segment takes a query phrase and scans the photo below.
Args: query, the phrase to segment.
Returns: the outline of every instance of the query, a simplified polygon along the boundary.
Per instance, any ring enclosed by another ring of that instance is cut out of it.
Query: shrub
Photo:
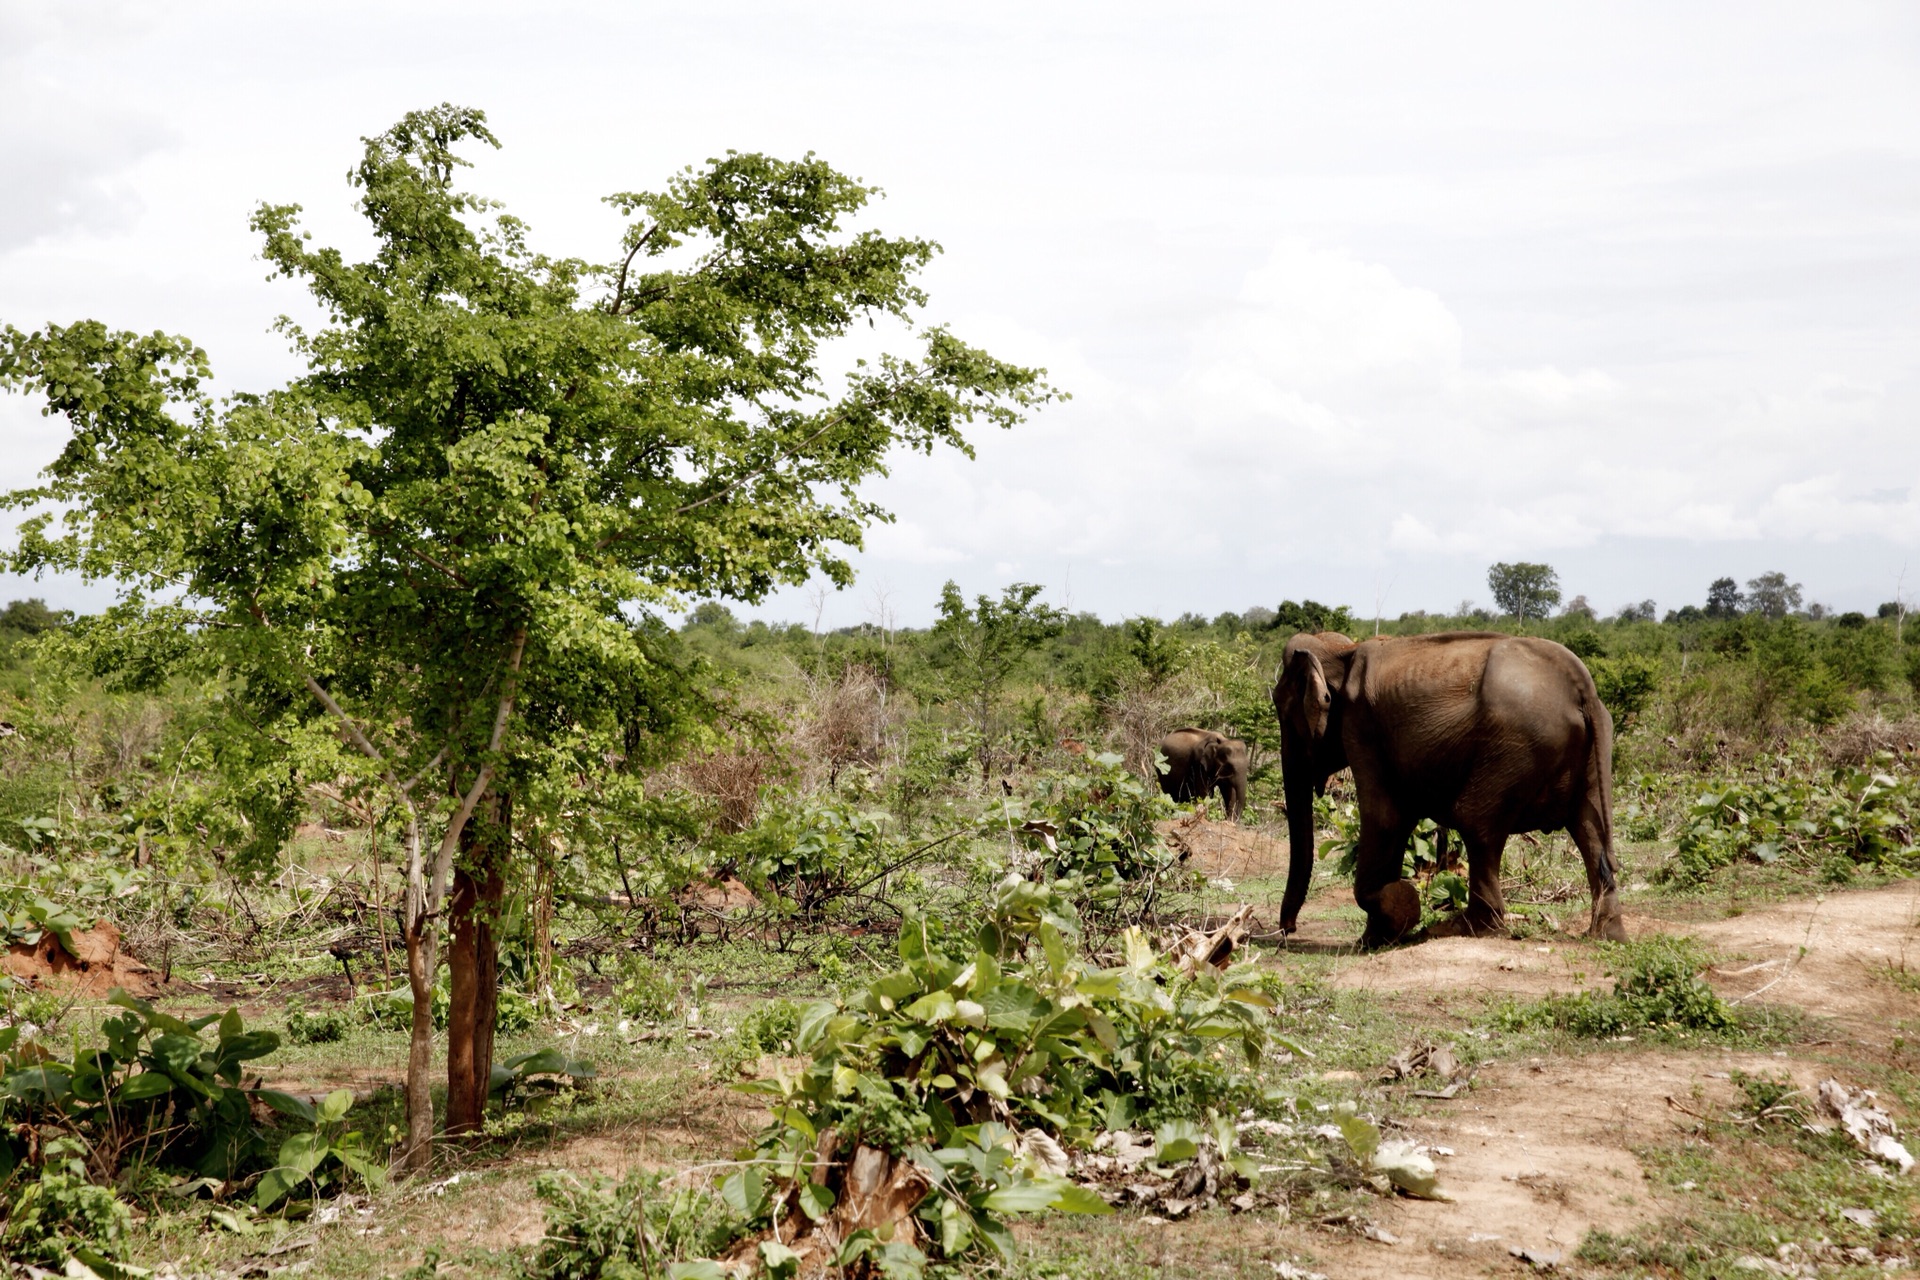
[[[246,1030],[236,1009],[183,1022],[116,988],[108,1001],[123,1011],[100,1024],[104,1044],[88,1047],[75,1042],[71,1061],[59,1061],[37,1042],[18,1043],[18,1028],[0,1029],[1,1121],[23,1120],[75,1136],[93,1153],[95,1174],[109,1178],[117,1171],[119,1153],[139,1146],[147,1163],[188,1166],[205,1176],[227,1178],[264,1151],[263,1137],[251,1120],[248,1092],[238,1088],[243,1064],[275,1050],[280,1039],[272,1032]],[[10,1167],[24,1153],[18,1132],[0,1132],[0,1166]],[[217,1034],[211,1046],[201,1036],[210,1026]],[[265,1099],[272,1091],[253,1091]]]
[[[1005,799],[992,809],[982,828],[991,835],[1019,828],[1036,837],[1045,850],[1044,870],[1051,878],[1080,877],[1099,887],[1149,878],[1171,868],[1176,856],[1159,835],[1155,824],[1173,815],[1173,807],[1159,789],[1125,768],[1121,756],[1103,752],[1068,770],[1044,772],[1034,780],[1032,799]]]
[[[623,961],[613,989],[614,1001],[621,1014],[627,1018],[649,1023],[661,1023],[673,1017],[679,1004],[679,988],[671,977],[645,955],[635,952],[628,955]]]
[[[387,1030],[405,1030],[411,1026],[413,1001],[410,987],[403,986],[390,990],[365,993],[354,1001],[354,1013],[363,1021]],[[495,1031],[510,1034],[529,1030],[537,1021],[537,1009],[532,1000],[518,989],[502,984],[496,990]],[[443,1029],[447,1026],[450,1009],[450,990],[443,981],[432,987],[430,1010],[433,1027]]]
[[[724,1074],[731,1075],[765,1055],[788,1055],[794,1052],[799,1029],[801,1006],[792,1001],[777,998],[759,1003],[744,1016],[739,1025],[717,1053],[716,1060]]]
[[[735,1183],[747,1216],[760,1218],[791,1197],[816,1221],[834,1205],[836,1170],[820,1165],[822,1134],[833,1131],[831,1149],[878,1148],[935,1170],[941,1193],[923,1199],[917,1212],[940,1253],[957,1258],[985,1244],[1012,1249],[998,1213],[1048,1209],[1105,1213],[1104,1201],[1058,1177],[1038,1173],[1015,1151],[1014,1133],[1034,1130],[1073,1142],[1104,1128],[1237,1109],[1259,1099],[1252,1071],[1272,1042],[1271,997],[1250,964],[1191,976],[1171,968],[1136,927],[1121,934],[1118,966],[1104,969],[1077,958],[1079,880],[1037,885],[1010,874],[990,894],[985,921],[973,936],[945,937],[931,921],[910,914],[899,939],[900,968],[874,981],[858,1001],[820,1001],[801,1013],[796,1042],[814,1060],[801,1073],[739,1086],[775,1098],[775,1122],[760,1140],[759,1159],[774,1170],[749,1194]]]
[[[1697,975],[1706,961],[1692,940],[1655,936],[1637,942],[1612,944],[1607,967],[1616,980],[1612,993],[1583,992],[1572,996],[1553,996],[1533,1007],[1505,1010],[1496,1019],[1506,1029],[1512,1030],[1531,1025],[1548,1024],[1583,1037],[1606,1038],[1644,1030],[1719,1032],[1735,1027],[1734,1011]]]
[[[1774,761],[1778,776],[1728,784],[1698,797],[1690,808],[1678,841],[1675,860],[1661,872],[1662,877],[1687,883],[1704,881],[1717,869],[1747,857],[1766,865],[1788,854],[1822,869],[1829,879],[1849,877],[1856,865],[1899,870],[1915,860],[1915,812],[1920,809],[1920,793],[1913,779],[1891,773],[1891,757],[1877,756],[1868,766],[1835,768],[1823,784],[1805,777],[1803,762],[1784,755]]]
[[[25,1182],[14,1196],[0,1227],[0,1257],[16,1263],[61,1267],[71,1258],[103,1271],[127,1257],[127,1237],[132,1225],[131,1213],[109,1188],[92,1184],[87,1178],[81,1143],[68,1137],[48,1142],[38,1178]]]
[[[608,1178],[553,1170],[535,1178],[535,1194],[546,1203],[546,1228],[527,1273],[536,1280],[617,1280],[658,1274],[657,1261],[700,1257],[720,1252],[740,1234],[743,1225],[718,1196],[685,1184],[669,1187],[667,1173],[636,1171],[617,1183]],[[719,1272],[668,1263],[667,1280]]]
[[[309,1013],[304,1003],[296,997],[287,1003],[287,1034],[290,1041],[300,1044],[336,1043],[344,1039],[347,1031],[347,1018],[339,1010],[328,1010],[317,1013]]]

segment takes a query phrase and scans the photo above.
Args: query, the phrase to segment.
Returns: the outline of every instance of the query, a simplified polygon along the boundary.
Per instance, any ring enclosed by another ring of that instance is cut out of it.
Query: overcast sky
[[[620,228],[598,201],[730,148],[819,156],[886,189],[874,225],[942,241],[928,316],[1006,358],[1045,365],[1074,398],[963,457],[905,458],[870,491],[899,515],[856,558],[861,584],[823,604],[827,626],[869,618],[883,595],[899,621],[925,623],[945,578],[972,592],[1033,580],[1056,602],[1109,617],[1214,612],[1307,597],[1391,615],[1485,600],[1491,561],[1544,560],[1604,612],[1650,596],[1664,609],[1702,600],[1711,578],[1784,570],[1816,601],[1847,609],[1920,593],[1920,5],[1894,4],[854,4],[59,4],[0,2],[0,318],[22,327],[81,318],[192,335],[229,389],[267,388],[298,371],[269,323],[304,302],[295,285],[268,282],[246,219],[259,200],[302,202],[318,239],[360,249],[346,175],[360,144],[409,109],[447,100],[485,108],[505,150],[481,158],[469,181],[531,222],[539,248],[606,260]],[[63,442],[63,427],[18,398],[0,396],[0,487],[25,485]],[[0,583],[0,592],[93,608],[105,591],[53,581]],[[812,622],[813,606],[796,590],[758,612]]]

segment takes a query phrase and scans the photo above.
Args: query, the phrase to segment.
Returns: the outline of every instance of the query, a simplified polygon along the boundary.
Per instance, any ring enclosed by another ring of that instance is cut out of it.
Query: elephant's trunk
[[[1247,782],[1243,776],[1231,776],[1223,782],[1221,787],[1222,797],[1228,820],[1236,822],[1240,819],[1245,808],[1247,797]]]
[[[1282,760],[1284,791],[1288,820],[1290,854],[1288,876],[1281,909],[1281,928],[1284,933],[1296,930],[1298,914],[1306,898],[1315,859],[1314,826],[1314,800],[1317,780],[1307,750],[1283,750]]]

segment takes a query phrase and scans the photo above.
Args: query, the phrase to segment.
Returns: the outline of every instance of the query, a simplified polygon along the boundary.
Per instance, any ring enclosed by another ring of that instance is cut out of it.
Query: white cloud
[[[901,518],[873,530],[856,564],[891,583],[902,619],[925,622],[941,580],[992,591],[1014,572],[1106,614],[1238,608],[1291,596],[1364,604],[1391,583],[1389,608],[1442,607],[1478,594],[1489,559],[1555,558],[1573,590],[1598,599],[1696,599],[1712,576],[1787,569],[1831,602],[1870,606],[1920,542],[1920,321],[1912,307],[1920,249],[1920,83],[1911,61],[1920,16],[1901,7],[1609,10],[1396,3],[1366,18],[1335,8],[977,5],[961,10],[753,4],[656,10],[581,1],[553,15],[480,0],[451,28],[441,7],[213,3],[194,7],[0,6],[0,317],[23,326],[81,315],[194,335],[232,386],[266,386],[289,371],[270,317],[304,305],[291,285],[266,283],[244,220],[255,200],[302,200],[321,241],[356,243],[343,173],[365,136],[412,107],[448,99],[485,105],[507,146],[473,170],[474,185],[528,218],[543,250],[600,256],[615,234],[599,194],[658,185],[676,167],[732,147],[819,155],[888,189],[874,225],[941,240],[929,316],[1006,358],[1047,365],[1075,399],[978,441],[979,459],[906,457],[867,491]],[[0,403],[7,480],[18,484],[52,455],[59,438]],[[673,47],[640,78],[615,73],[624,50]],[[828,605],[856,622],[868,603],[858,590]]]

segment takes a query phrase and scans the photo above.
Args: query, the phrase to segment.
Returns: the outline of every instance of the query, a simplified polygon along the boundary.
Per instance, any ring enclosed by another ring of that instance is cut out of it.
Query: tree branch
[[[444,905],[454,857],[462,833],[493,777],[495,765],[494,759],[488,759],[481,767],[472,785],[463,796],[457,809],[450,819],[435,860],[432,880],[425,905],[427,917],[436,916]],[[488,746],[488,756],[495,756],[500,751],[517,697],[517,681],[528,636],[527,629],[523,626],[515,632],[507,665],[507,677],[497,708]]]
[[[660,229],[660,224],[656,222],[633,245],[622,264],[615,291],[609,301],[607,308],[608,314],[617,316],[623,314],[621,307],[631,264],[642,248],[646,246]]]

